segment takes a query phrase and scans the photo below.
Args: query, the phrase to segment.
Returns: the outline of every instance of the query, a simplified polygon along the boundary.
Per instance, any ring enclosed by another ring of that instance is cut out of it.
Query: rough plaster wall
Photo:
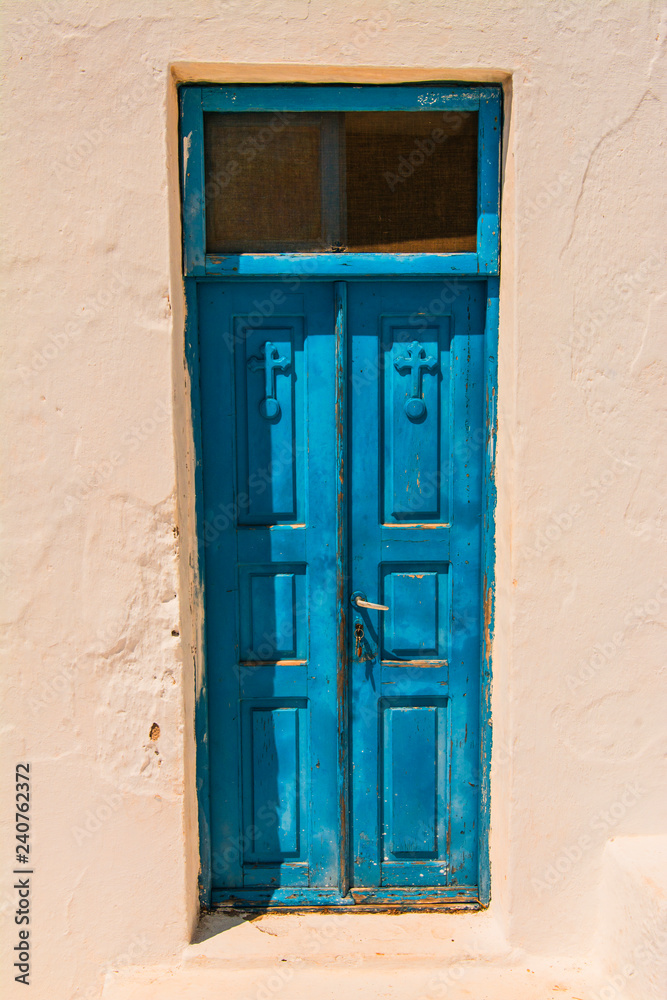
[[[3,233],[5,268],[4,514],[5,726],[8,766],[3,769],[2,818],[11,814],[10,768],[27,757],[34,768],[33,838],[37,878],[34,893],[34,997],[94,997],[104,965],[165,960],[187,939],[194,919],[196,858],[192,720],[193,656],[200,624],[192,614],[191,477],[187,393],[182,361],[183,306],[179,279],[174,80],[350,80],[471,79],[503,81],[507,100],[501,310],[498,548],[494,699],[495,737],[492,820],[493,905],[513,943],[538,951],[580,954],[590,946],[602,849],[609,836],[666,831],[663,763],[665,562],[664,475],[660,467],[665,373],[664,111],[666,14],[661,4],[644,0],[435,2],[289,0],[172,2],[5,2],[2,6],[4,56]],[[9,882],[1,891],[3,956],[15,943]]]

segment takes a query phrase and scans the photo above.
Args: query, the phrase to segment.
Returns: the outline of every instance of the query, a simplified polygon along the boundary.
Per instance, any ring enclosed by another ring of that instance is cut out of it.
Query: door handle
[[[353,606],[361,608],[371,609],[372,610],[385,611],[389,610],[389,607],[369,602],[366,599],[366,594],[360,591],[356,591],[351,596],[350,600]]]

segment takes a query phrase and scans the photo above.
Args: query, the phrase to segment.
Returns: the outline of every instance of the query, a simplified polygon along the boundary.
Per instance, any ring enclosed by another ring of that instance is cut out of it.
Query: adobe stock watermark
[[[283,618],[274,629],[265,629],[258,641],[253,639],[253,648],[244,652],[247,657],[234,665],[234,673],[241,681],[264,664],[273,662],[283,657],[289,658],[298,644],[299,629],[303,629],[305,634],[312,616],[320,609],[328,604],[332,614],[334,610],[334,601],[336,590],[336,570],[324,573],[316,587],[311,585],[311,589],[307,595],[298,599],[295,603],[291,614]]]
[[[249,475],[245,490],[241,490],[233,501],[226,504],[221,503],[216,508],[206,511],[201,530],[201,534],[206,545],[210,545],[219,539],[222,533],[235,525],[239,516],[250,512],[254,503],[267,492],[278,475],[292,466],[299,456],[305,453],[305,446],[290,447],[289,445],[283,445],[275,457],[266,465],[255,470]]]
[[[262,299],[255,298],[248,312],[238,316],[238,321],[233,330],[227,330],[222,335],[222,341],[231,353],[235,346],[246,341],[250,330],[260,329],[266,320],[272,318],[278,309],[288,302],[287,293],[294,293],[298,291],[305,280],[317,272],[319,265],[318,254],[313,254],[291,262],[292,272],[276,279],[276,284],[280,284],[282,288],[274,287],[269,295]],[[432,322],[433,318],[448,314],[448,309],[463,292],[465,284],[449,278],[444,283],[439,293],[422,309],[414,311],[409,318],[410,325],[417,331],[426,329]]]
[[[85,841],[91,839],[102,827],[122,806],[123,800],[120,794],[114,793],[104,797],[103,801],[94,808],[87,811],[81,825],[73,825],[70,831],[77,846],[81,846]]]
[[[220,196],[233,179],[241,173],[244,165],[252,162],[271,145],[276,136],[282,132],[293,120],[297,116],[297,112],[284,111],[275,113],[271,119],[266,125],[258,126],[251,135],[246,136],[232,151],[232,156],[214,172],[207,175],[204,191],[207,202],[215,199]]]
[[[610,638],[595,645],[591,654],[588,658],[579,661],[575,670],[567,675],[565,680],[569,690],[573,693],[591,680],[608,664],[612,661],[624,642],[626,633],[622,630],[616,630]],[[624,615],[623,624],[625,629],[637,624],[642,624],[658,615],[660,611],[667,603],[667,582],[662,578],[656,593],[642,604],[636,605]]]
[[[448,314],[449,309],[465,290],[465,283],[447,278],[438,294],[422,309],[414,311],[409,318],[410,326],[419,332],[426,329],[433,323],[433,318]]]
[[[609,319],[620,311],[625,303],[632,299],[648,281],[651,274],[658,271],[667,259],[666,253],[655,251],[641,262],[633,273],[623,272],[613,279],[612,287],[599,308],[590,313],[585,321],[570,330],[566,339],[557,345],[559,351],[565,358],[570,358],[573,350],[586,350],[593,344],[595,335],[605,329]]]
[[[77,311],[77,319],[66,324],[62,330],[49,335],[47,344],[39,351],[33,351],[29,367],[24,365],[18,365],[18,374],[26,385],[31,383],[34,375],[42,371],[64,351],[79,339],[90,320],[104,311],[121,291],[128,288],[131,283],[123,276],[112,270],[110,282],[97,292],[94,297],[83,304]]]
[[[294,975],[294,969],[289,964],[285,964],[278,967],[275,972],[268,976],[265,981],[255,988],[253,996],[254,1000],[269,1000],[284,988],[286,984],[290,982]]]
[[[113,130],[114,124],[112,119],[104,117],[97,123],[95,127],[84,132],[68,145],[67,155],[61,160],[55,160],[51,165],[51,171],[58,181],[64,181],[70,175],[79,171],[89,157],[93,152]]]
[[[64,501],[64,508],[67,513],[71,513],[75,506],[85,501],[101,486],[112,479],[116,469],[124,465],[130,455],[134,454],[156,431],[160,425],[169,419],[171,411],[167,403],[160,400],[154,406],[151,414],[132,426],[123,436],[122,442],[125,447],[124,451],[114,451],[107,458],[93,466],[85,475],[78,478],[75,487],[70,487]]]
[[[602,988],[592,996],[590,1000],[623,1000],[627,995],[626,987],[649,962],[662,967],[663,973],[667,972],[667,908],[664,903],[656,920],[644,920],[641,927],[633,927],[634,934],[641,931],[644,941],[634,947],[630,957],[630,961],[626,962],[610,977]]]
[[[551,890],[571,874],[575,867],[590,850],[600,843],[600,837],[587,832],[582,834],[575,843],[562,848],[555,860],[548,864],[542,873],[541,878],[533,877],[530,884],[539,897],[543,892]],[[609,834],[641,799],[647,791],[636,781],[627,784],[619,797],[607,809],[596,812],[589,822],[589,829],[597,833]]]
[[[78,173],[95,151],[114,130],[120,127],[113,117],[106,116],[95,122],[95,126],[81,133],[67,144],[67,154],[61,159],[54,159],[50,165],[50,171],[59,182],[64,183],[74,174]],[[129,82],[120,95],[120,106],[114,113],[115,117],[121,114],[131,114],[145,104],[150,93],[150,86],[144,79],[133,82]],[[142,53],[139,58],[147,72],[152,72],[146,53]],[[153,77],[150,81],[154,84]]]
[[[554,180],[544,181],[537,195],[523,206],[520,215],[521,221],[535,221],[564,194],[569,190],[574,182],[574,175],[568,170],[563,170]],[[573,165],[578,162],[586,163],[586,158],[583,154],[579,154],[571,161]]]
[[[475,954],[472,950],[468,949],[459,960],[438,971],[429,981],[426,988],[426,993],[422,995],[422,1000],[431,1000],[435,998],[446,997],[453,991],[454,996],[458,996],[461,982],[465,976],[467,966],[463,963],[479,960],[479,952]]]
[[[38,694],[31,686],[31,692],[28,698],[28,705],[31,713],[36,714],[62,697],[67,690],[71,689],[71,685],[75,677],[77,670],[76,666],[71,665],[62,668],[58,673],[51,676],[41,684]]]
[[[427,304],[412,312],[408,320],[410,329],[398,329],[394,344],[408,343],[414,337],[415,333],[424,331],[433,326],[434,320],[449,313],[450,308],[462,293],[464,287],[463,283],[449,279],[444,282],[438,293]],[[355,371],[351,373],[350,382],[353,392],[358,393],[376,381],[392,363],[386,352],[378,353],[377,360],[365,364],[363,371]]]
[[[273,288],[270,294],[264,299],[253,299],[250,312],[240,315],[232,333],[228,330],[222,335],[222,340],[229,352],[233,352],[235,345],[245,342],[248,336],[248,327],[252,330],[261,328],[265,320],[269,319],[275,314],[276,310],[287,302],[287,293],[280,288]],[[298,291],[302,283],[309,275],[314,274],[318,267],[318,261],[316,255],[307,257],[292,262],[293,273],[284,275],[279,280],[288,292],[294,293]]]
[[[256,818],[262,826],[256,824],[249,824],[238,836],[229,839],[222,852],[213,851],[211,857],[211,869],[214,876],[221,876],[227,874],[231,867],[237,866],[244,854],[253,849],[257,841],[266,836],[268,831],[278,826],[280,811],[280,802],[268,799],[256,809]]]
[[[20,19],[7,34],[7,38],[12,48],[17,54],[26,46],[32,43],[41,32],[59,19],[66,9],[64,4],[55,0],[47,0],[37,6],[33,5],[32,10],[24,4],[22,8],[30,11],[29,15]]]
[[[532,544],[522,546],[521,553],[524,558],[531,559],[542,556],[546,552],[571,530],[575,522],[587,507],[585,501],[594,503],[599,500],[631,469],[635,468],[635,456],[626,455],[613,459],[610,466],[599,476],[591,480],[579,492],[580,499],[570,504],[558,514],[551,514],[546,524],[538,531]]]
[[[137,934],[130,941],[123,951],[104,963],[100,971],[103,978],[123,967],[138,964],[139,960],[146,954],[152,945],[152,941],[144,934]],[[100,995],[100,987],[96,982],[79,1000],[97,1000]]]
[[[399,184],[405,184],[433,153],[450,138],[459,133],[465,120],[470,117],[470,112],[454,112],[446,111],[441,114],[446,128],[433,128],[427,136],[414,138],[413,149],[406,155],[400,155],[397,162],[396,171],[384,171],[383,176],[392,193]]]

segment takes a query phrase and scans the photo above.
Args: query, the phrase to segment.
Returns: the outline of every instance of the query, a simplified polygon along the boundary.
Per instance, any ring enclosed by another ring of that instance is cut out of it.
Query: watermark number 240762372
[[[18,940],[13,949],[16,959],[13,964],[17,971],[15,980],[25,985],[30,985],[30,920],[31,910],[30,903],[31,881],[33,870],[30,853],[30,764],[21,762],[16,765],[15,773],[16,789],[16,807],[15,822],[16,838],[14,875],[16,876],[14,887],[18,894],[14,919],[18,932]]]

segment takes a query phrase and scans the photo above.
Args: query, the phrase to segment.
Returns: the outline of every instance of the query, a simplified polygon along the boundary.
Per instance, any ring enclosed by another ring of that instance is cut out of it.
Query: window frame
[[[180,87],[182,216],[183,232],[183,276],[225,276],[271,277],[289,274],[314,277],[386,276],[497,275],[499,266],[501,87],[497,86],[407,85],[268,85],[204,86],[187,84]],[[426,110],[477,111],[478,115],[477,251],[466,253],[408,253],[303,251],[272,253],[206,254],[204,143],[204,112],[279,112],[422,111]]]

